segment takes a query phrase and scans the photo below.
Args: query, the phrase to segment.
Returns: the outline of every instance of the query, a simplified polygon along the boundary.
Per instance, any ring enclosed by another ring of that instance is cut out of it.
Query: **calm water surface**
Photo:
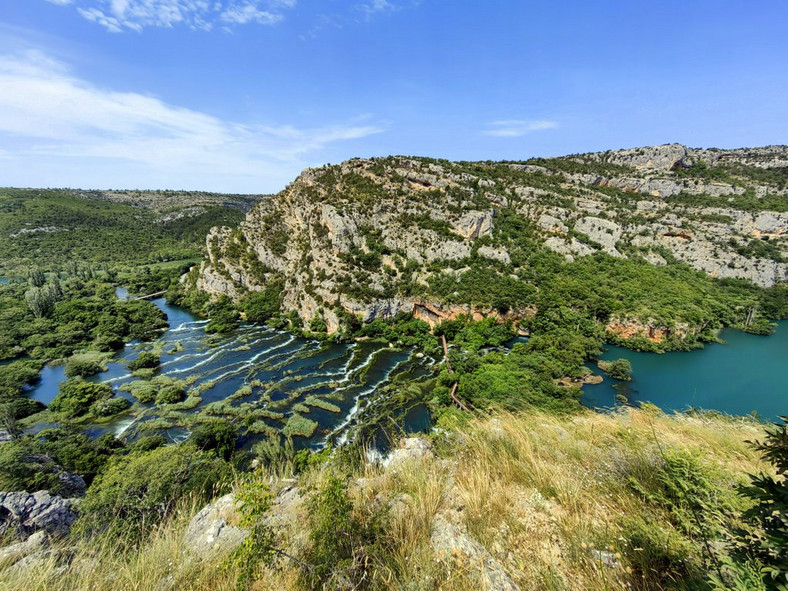
[[[706,345],[702,350],[661,354],[643,353],[610,346],[601,357],[605,360],[625,358],[631,362],[633,370],[633,381],[622,382],[605,377],[603,384],[584,386],[583,402],[586,406],[607,408],[617,405],[616,394],[620,392],[629,398],[631,403],[651,402],[666,410],[685,410],[690,407],[716,410],[735,415],[745,415],[755,411],[764,418],[772,420],[781,415],[788,415],[788,321],[782,321],[773,335],[766,337],[730,330],[723,331],[720,336],[726,342]]]

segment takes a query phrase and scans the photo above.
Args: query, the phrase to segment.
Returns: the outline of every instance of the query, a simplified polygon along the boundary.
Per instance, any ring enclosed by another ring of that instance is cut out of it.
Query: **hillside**
[[[574,590],[651,589],[764,589],[754,563],[734,563],[728,558],[730,535],[741,523],[741,511],[751,503],[735,492],[748,473],[770,469],[744,440],[762,437],[762,427],[750,420],[708,416],[666,416],[652,410],[607,415],[588,412],[563,418],[534,411],[475,420],[455,430],[424,439],[407,439],[384,464],[354,460],[352,454],[336,453],[330,461],[270,463],[234,483],[232,493],[199,512],[192,499],[180,498],[176,516],[153,527],[140,546],[124,547],[122,536],[115,534],[98,543],[55,541],[44,554],[33,547],[6,550],[0,559],[17,565],[0,571],[0,586],[9,590],[155,589],[212,590],[251,589],[412,589],[510,591],[518,589]],[[126,472],[129,490],[144,490],[143,473]],[[707,584],[721,572],[727,584]],[[95,508],[91,495],[80,506]],[[245,512],[234,501],[243,498]],[[118,500],[118,512],[129,502]]]
[[[95,191],[0,188],[0,274],[23,272],[25,267],[36,264],[53,271],[69,262],[148,264],[166,260],[199,256],[205,235],[211,226],[218,224],[237,224],[260,196],[242,196],[192,192],[162,191]]]
[[[282,192],[257,204],[238,228],[216,227],[207,235],[208,258],[188,276],[192,287],[239,301],[248,292],[282,282],[282,311],[296,311],[304,326],[325,324],[328,332],[350,330],[357,316],[366,322],[408,313],[433,325],[464,313],[479,318],[492,315],[513,320],[527,328],[538,311],[562,305],[582,312],[605,327],[609,337],[664,349],[712,339],[721,326],[751,327],[761,333],[766,320],[781,314],[766,291],[788,278],[788,146],[733,150],[693,150],[677,144],[653,147],[517,162],[453,162],[407,157],[360,159],[306,171]]]

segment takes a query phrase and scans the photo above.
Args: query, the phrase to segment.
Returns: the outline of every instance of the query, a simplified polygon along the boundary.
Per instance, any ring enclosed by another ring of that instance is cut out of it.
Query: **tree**
[[[38,267],[32,267],[28,272],[28,279],[32,287],[41,288],[46,282],[46,277],[43,271]]]
[[[610,362],[600,361],[598,364],[600,368],[608,374],[612,378],[624,381],[632,381],[632,369],[631,362],[626,359],[622,358]]]
[[[57,395],[50,405],[52,411],[64,413],[69,418],[75,418],[87,414],[93,405],[101,401],[111,398],[114,394],[112,387],[106,384],[97,384],[85,381],[79,378],[71,378],[61,384]]]

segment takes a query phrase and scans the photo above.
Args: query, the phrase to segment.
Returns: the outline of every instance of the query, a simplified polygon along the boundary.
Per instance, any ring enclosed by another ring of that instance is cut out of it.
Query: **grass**
[[[294,413],[288,420],[282,430],[282,434],[286,437],[295,436],[299,436],[308,438],[312,436],[317,428],[318,423],[314,421]]]
[[[304,404],[308,406],[312,406],[318,408],[334,413],[340,413],[341,409],[340,407],[323,399],[310,395],[304,400]]]
[[[459,556],[439,556],[432,550],[431,537],[436,516],[451,520],[478,541],[521,589],[602,590],[621,589],[690,589],[710,573],[700,540],[684,538],[670,520],[670,511],[639,494],[631,484],[634,477],[646,488],[661,468],[664,451],[695,454],[714,477],[715,492],[720,496],[732,495],[736,483],[746,480],[746,475],[767,468],[747,441],[762,437],[762,426],[748,419],[715,416],[665,415],[654,410],[624,410],[615,414],[581,413],[571,417],[559,417],[536,411],[479,418],[456,430],[432,437],[437,456],[386,467],[365,462],[342,468],[338,453],[332,463],[313,466],[298,476],[301,495],[308,496],[339,472],[345,475],[356,521],[363,524],[383,518],[385,525],[372,544],[356,549],[365,556],[366,589],[393,589],[479,590],[479,566]],[[0,587],[7,589],[235,589],[237,571],[207,560],[186,563],[181,552],[182,531],[198,507],[184,505],[174,519],[153,532],[149,542],[136,552],[119,552],[110,545],[91,550],[80,545],[69,569],[58,575],[55,563],[45,562],[24,576],[10,569],[0,573]],[[661,549],[632,548],[630,542],[638,532],[631,522],[645,523],[645,535],[686,542],[688,557],[659,571],[647,567],[662,558]],[[290,560],[256,568],[252,589],[304,590],[298,566]],[[308,530],[311,522],[301,509],[277,535],[278,546],[301,557],[309,554]],[[308,420],[294,414],[284,428],[300,434],[313,432]],[[275,482],[280,475],[275,468],[258,476],[261,483]],[[682,577],[672,575],[671,568],[688,570]],[[611,557],[612,566],[600,558]]]

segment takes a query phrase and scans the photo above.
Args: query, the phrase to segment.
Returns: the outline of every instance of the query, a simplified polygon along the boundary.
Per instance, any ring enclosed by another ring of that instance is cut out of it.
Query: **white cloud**
[[[273,25],[283,20],[285,11],[295,7],[297,0],[46,0],[53,3],[62,5],[73,4],[81,16],[90,21],[102,25],[109,31],[115,33],[130,30],[139,32],[148,27],[164,27],[187,26],[195,29],[210,30],[216,22],[234,25],[253,23],[264,25]]]
[[[221,13],[220,18],[224,23],[241,24],[246,24],[253,21],[260,24],[269,25],[274,24],[282,20],[283,16],[279,14],[261,10],[252,4],[246,4],[246,5],[229,8]]]
[[[542,120],[504,120],[502,121],[496,121],[489,124],[490,128],[484,132],[485,135],[497,137],[519,137],[534,131],[538,131],[550,129],[557,127],[557,123],[552,121]]]
[[[365,13],[367,17],[371,17],[378,13],[398,10],[400,7],[385,0],[371,0],[370,2],[359,4],[358,9]]]
[[[323,149],[336,142],[358,139],[384,130],[364,118],[346,123],[313,128],[300,128],[289,125],[252,125],[223,120],[208,114],[168,104],[157,98],[137,93],[117,92],[96,87],[70,75],[66,67],[37,52],[28,52],[20,55],[0,55],[0,142],[16,162],[13,169],[0,167],[0,178],[7,179],[25,169],[43,169],[41,162],[48,162],[53,170],[70,164],[77,182],[40,181],[22,183],[40,186],[45,182],[61,186],[130,186],[151,185],[150,179],[169,179],[168,186],[187,186],[192,188],[237,190],[241,179],[263,191],[271,188],[272,181],[281,184],[295,177]],[[96,180],[96,175],[115,170],[112,180]]]

